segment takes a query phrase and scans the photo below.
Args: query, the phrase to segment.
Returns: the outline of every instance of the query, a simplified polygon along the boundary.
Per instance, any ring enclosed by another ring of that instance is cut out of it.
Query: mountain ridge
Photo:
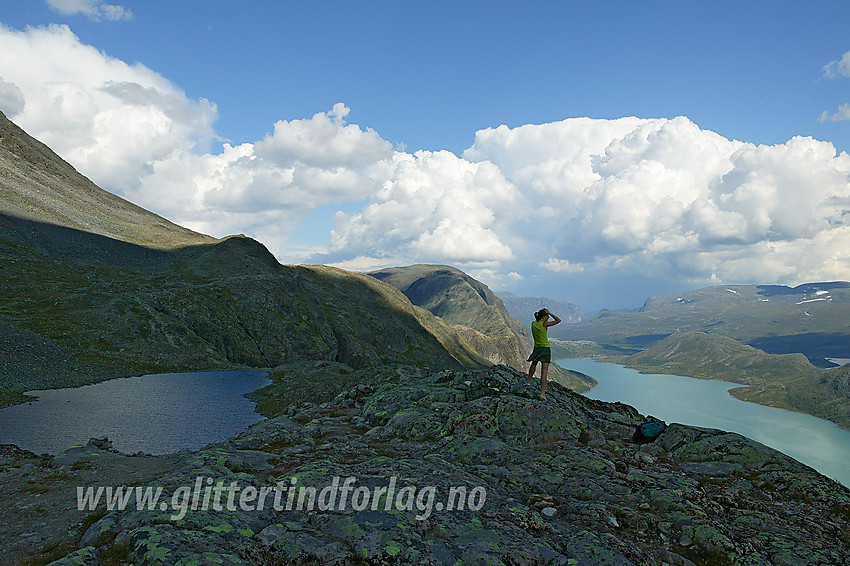
[[[194,244],[214,243],[217,239],[186,229],[99,187],[59,157],[47,146],[29,135],[0,112],[0,212],[8,216],[71,228],[102,235],[126,242],[164,249]]]
[[[356,367],[384,363],[425,363],[438,367],[465,368],[487,366],[487,358],[450,326],[426,310],[415,306],[392,286],[362,274],[320,266],[284,266],[260,243],[240,235],[217,239],[181,227],[96,186],[41,143],[0,114],[0,256],[5,284],[0,289],[0,339],[7,354],[0,364],[1,402],[21,401],[21,392],[34,388],[78,385],[107,378],[153,372],[238,367],[272,367],[293,361],[329,359]]]
[[[508,365],[520,371],[527,371],[528,366],[527,357],[534,345],[528,328],[511,315],[502,300],[483,283],[452,266],[429,264],[417,264],[409,266],[389,268],[373,271],[368,274],[396,287],[408,297],[413,304],[423,307],[453,326],[468,340],[473,344],[476,350],[485,354],[491,363]],[[554,363],[550,366],[549,377],[579,392],[585,392],[597,383],[588,376],[562,368]]]

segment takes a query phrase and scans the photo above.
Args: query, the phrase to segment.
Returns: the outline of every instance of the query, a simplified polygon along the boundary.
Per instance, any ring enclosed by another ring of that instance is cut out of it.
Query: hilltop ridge
[[[473,345],[475,350],[484,354],[490,363],[508,365],[520,371],[526,371],[528,367],[527,357],[533,346],[530,333],[526,325],[511,316],[502,300],[483,283],[451,266],[419,264],[403,267],[388,268],[371,272],[368,274],[392,285],[405,294],[413,304],[423,307],[450,324]],[[554,363],[550,366],[549,377],[579,392],[585,392],[597,383],[588,376],[567,370]]]

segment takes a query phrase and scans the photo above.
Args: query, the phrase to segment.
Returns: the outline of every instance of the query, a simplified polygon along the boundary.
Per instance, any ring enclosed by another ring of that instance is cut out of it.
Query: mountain
[[[283,266],[262,244],[240,235],[219,240],[187,230],[98,188],[47,148],[0,115],[0,262],[3,266],[0,290],[0,402],[19,401],[24,390],[78,385],[112,377],[154,372],[233,367],[272,367],[297,360],[332,360],[357,368],[386,362],[457,368],[488,366],[488,352],[480,353],[456,329],[424,309],[415,306],[395,288],[366,275],[322,266]]]
[[[662,373],[706,379],[725,380],[749,386],[733,389],[729,392],[739,399],[805,413],[832,421],[850,430],[850,386],[848,382],[850,366],[825,370],[812,365],[803,354],[770,354],[727,337],[699,332],[682,332],[672,334],[646,350],[629,356],[613,357],[608,360],[648,373]]]
[[[389,268],[371,272],[368,274],[401,290],[413,303],[426,309],[450,323],[463,325],[478,330],[484,334],[496,334],[505,332],[506,327],[515,333],[528,337],[529,333],[524,331],[523,326],[510,316],[503,303],[487,286],[454,267],[442,265],[426,265],[421,264],[404,267]]]
[[[631,366],[639,366],[648,372],[674,374],[685,370],[688,376],[704,379],[728,380],[743,384],[760,386],[789,378],[809,377],[821,372],[801,354],[770,354],[727,337],[700,332],[680,332],[669,336],[647,349],[627,357],[612,358],[612,361],[626,362]]]
[[[565,303],[545,298],[533,297],[521,297],[512,293],[504,292],[495,293],[504,303],[509,313],[515,318],[523,322],[530,328],[530,324],[534,319],[534,313],[543,308],[548,308],[550,312],[557,314],[565,324],[568,323],[578,322],[584,318],[580,306],[570,303]]]
[[[846,325],[850,317],[850,282],[822,282],[791,287],[772,285],[726,285],[648,298],[638,313],[606,310],[575,324],[559,327],[556,337],[565,340],[586,340],[627,348],[646,348],[676,332],[698,331],[728,337],[775,354],[802,353],[813,363],[822,367],[833,366],[825,359],[850,357],[850,328]]]
[[[484,353],[491,363],[508,365],[522,371],[528,370],[526,359],[532,348],[532,339],[526,326],[511,316],[502,300],[485,285],[454,267],[442,265],[420,265],[390,268],[370,272],[369,275],[394,286],[406,295],[412,303],[426,309],[454,327],[458,333],[465,337],[475,350]],[[550,377],[580,392],[588,391],[596,383],[591,377],[564,369],[553,363],[550,367]]]

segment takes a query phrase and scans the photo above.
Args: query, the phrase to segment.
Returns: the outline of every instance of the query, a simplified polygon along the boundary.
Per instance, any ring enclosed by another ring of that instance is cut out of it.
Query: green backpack
[[[633,440],[638,443],[645,443],[654,441],[666,428],[666,424],[664,421],[650,417],[647,421],[642,424],[637,426],[634,433]]]

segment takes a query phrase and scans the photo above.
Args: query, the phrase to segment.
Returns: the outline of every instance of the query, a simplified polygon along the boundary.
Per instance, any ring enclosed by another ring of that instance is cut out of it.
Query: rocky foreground
[[[850,564],[850,490],[791,458],[737,434],[673,424],[653,443],[635,445],[631,434],[642,418],[633,407],[590,400],[552,383],[545,401],[538,399],[536,387],[524,387],[524,375],[504,366],[472,371],[432,371],[402,366],[373,370],[371,379],[328,399],[294,405],[229,440],[201,450],[162,457],[118,455],[98,445],[72,449],[51,459],[9,449],[0,459],[0,479],[4,485],[33,486],[13,494],[19,516],[2,516],[7,560],[25,550],[35,557],[27,563],[82,564],[618,564]],[[168,503],[150,510],[76,511],[76,485],[116,485],[121,466],[124,485],[162,486]],[[76,524],[54,525],[60,540],[38,548],[11,523],[36,523],[18,528],[37,531],[72,517]],[[318,497],[312,510],[289,499],[290,487],[315,486]],[[345,478],[350,478],[344,509],[340,503]],[[214,488],[225,486],[216,511]],[[337,481],[335,506],[326,505]],[[47,497],[56,508],[38,511]],[[268,494],[261,511],[258,493]],[[275,485],[283,490],[275,502]]]

